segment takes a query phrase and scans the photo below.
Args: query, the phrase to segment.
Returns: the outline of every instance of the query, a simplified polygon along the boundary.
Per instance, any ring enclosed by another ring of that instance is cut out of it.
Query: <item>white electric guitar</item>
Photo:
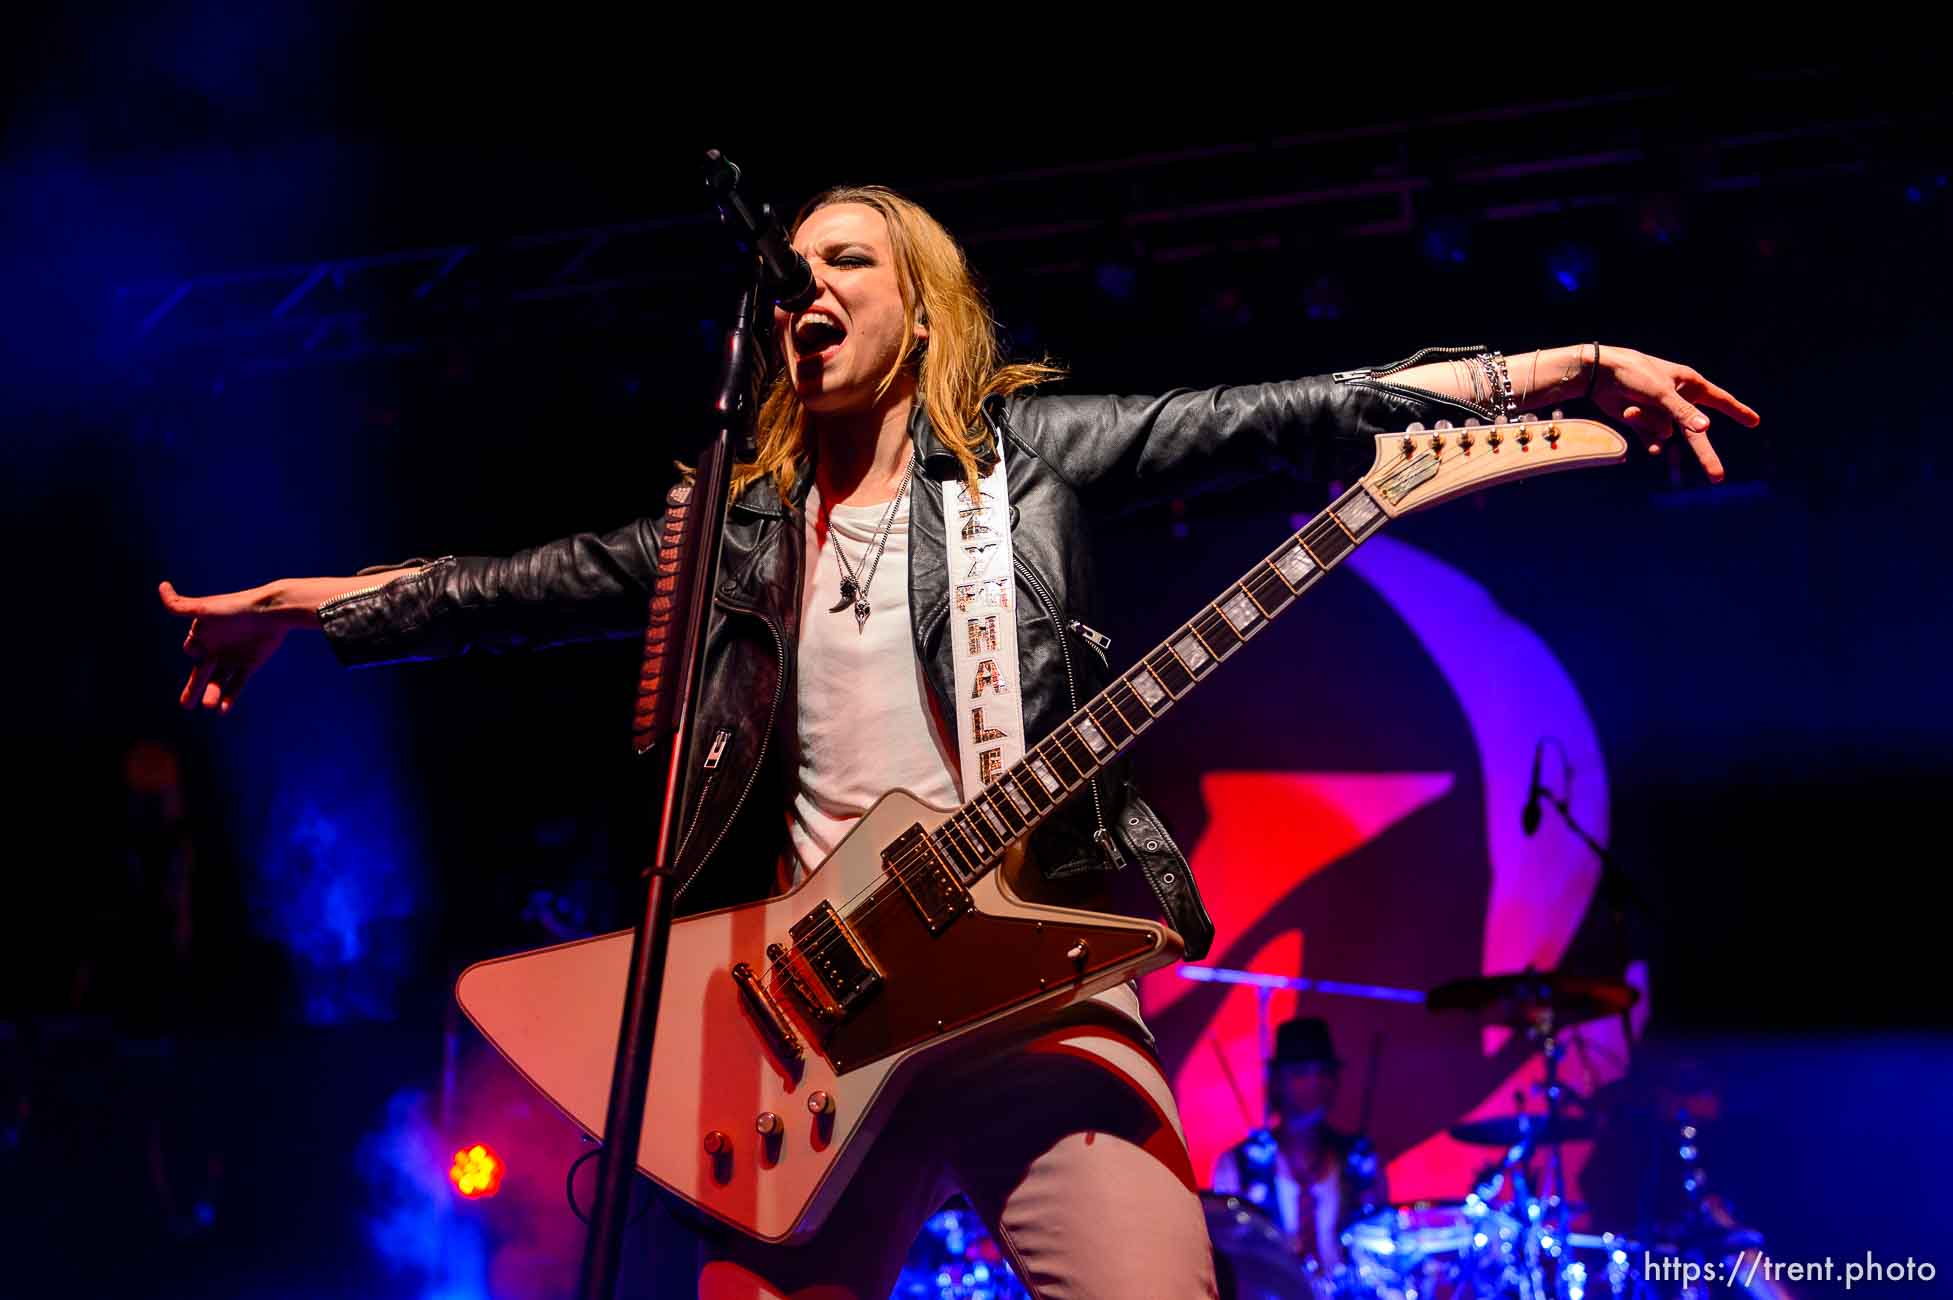
[[[1359,482],[1036,745],[966,805],[945,815],[898,789],[883,796],[816,872],[783,897],[673,921],[637,1166],[647,1177],[710,1214],[764,1241],[800,1240],[816,1230],[867,1151],[922,1058],[992,1029],[1040,1016],[1177,959],[1181,938],[1157,922],[1031,903],[1011,889],[1027,835],[1096,773],[1387,520],[1497,483],[1626,457],[1624,437],[1599,422],[1524,417],[1515,422],[1378,435],[1375,465]],[[633,934],[623,931],[479,963],[461,974],[456,995],[466,1014],[513,1066],[586,1132],[601,1138]]]

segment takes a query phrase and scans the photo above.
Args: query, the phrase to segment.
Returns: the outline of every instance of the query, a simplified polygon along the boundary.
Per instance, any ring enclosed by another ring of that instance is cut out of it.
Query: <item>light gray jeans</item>
[[[708,1244],[697,1287],[702,1300],[888,1300],[907,1254],[924,1221],[960,1190],[991,1229],[1020,1279],[1042,1300],[1212,1300],[1216,1285],[1208,1233],[1176,1106],[1154,1056],[1131,987],[1122,985],[1025,1031],[923,1069],[820,1231],[803,1246],[770,1246],[730,1232]]]

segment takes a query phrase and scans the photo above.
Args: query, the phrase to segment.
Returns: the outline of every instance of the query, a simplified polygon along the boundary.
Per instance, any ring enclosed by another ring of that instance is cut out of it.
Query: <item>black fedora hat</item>
[[[1338,1067],[1344,1063],[1335,1053],[1327,1022],[1319,1017],[1303,1017],[1285,1021],[1277,1026],[1274,1052],[1269,1061],[1270,1067],[1291,1064],[1319,1064]]]

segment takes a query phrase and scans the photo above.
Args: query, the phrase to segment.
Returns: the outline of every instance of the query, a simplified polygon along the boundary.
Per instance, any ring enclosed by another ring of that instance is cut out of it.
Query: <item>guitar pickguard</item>
[[[901,900],[890,900],[857,918],[852,928],[886,975],[887,986],[818,1036],[820,1047],[838,1073],[848,1071],[1036,1001],[1039,997],[1148,957],[1158,947],[1158,935],[1098,922],[1089,912],[1061,922],[970,911],[933,934]]]

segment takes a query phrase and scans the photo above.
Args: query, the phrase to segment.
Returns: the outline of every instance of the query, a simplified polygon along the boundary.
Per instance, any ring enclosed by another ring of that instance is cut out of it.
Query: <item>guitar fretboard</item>
[[[1095,775],[1248,640],[1257,635],[1388,518],[1361,481],[1230,586],[1053,731],[930,834],[940,856],[967,886],[999,863],[1007,846],[1027,835],[1071,796],[1083,790]]]

